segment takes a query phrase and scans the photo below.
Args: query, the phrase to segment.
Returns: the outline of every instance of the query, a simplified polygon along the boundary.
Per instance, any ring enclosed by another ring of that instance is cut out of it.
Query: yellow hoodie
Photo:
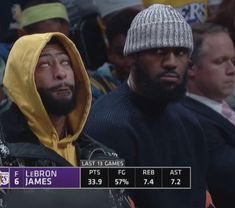
[[[38,138],[42,144],[56,152],[70,162],[74,166],[78,164],[76,157],[75,146],[73,145],[73,141],[77,140],[85,124],[91,105],[91,93],[89,79],[80,55],[75,46],[67,37],[60,33],[46,33],[42,34],[36,34],[24,36],[16,41],[10,53],[5,72],[3,83],[8,92],[11,99],[19,108],[26,118],[29,126],[33,132]],[[76,83],[78,83],[77,98],[77,104],[75,108],[68,116],[68,121],[73,133],[65,138],[60,140],[56,130],[51,121],[43,105],[35,85],[34,74],[37,63],[42,50],[50,40],[52,37],[56,37],[64,46],[70,57],[75,75]]]

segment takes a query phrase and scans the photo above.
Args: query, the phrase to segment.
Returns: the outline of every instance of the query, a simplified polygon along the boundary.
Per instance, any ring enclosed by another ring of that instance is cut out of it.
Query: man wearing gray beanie
[[[204,135],[198,122],[193,114],[181,105],[178,100],[185,95],[186,73],[193,47],[193,41],[191,28],[180,14],[170,6],[158,4],[155,4],[137,14],[132,23],[128,32],[123,54],[130,56],[133,60],[133,66],[127,83],[123,84],[115,91],[105,96],[96,102],[90,115],[86,129],[88,133],[98,140],[113,148],[119,153],[120,157],[125,158],[126,166],[144,166],[167,167],[184,166],[191,167],[191,186],[187,189],[174,189],[178,187],[162,189],[153,189],[129,190],[138,208],[205,208],[207,156],[207,149],[205,143]]]

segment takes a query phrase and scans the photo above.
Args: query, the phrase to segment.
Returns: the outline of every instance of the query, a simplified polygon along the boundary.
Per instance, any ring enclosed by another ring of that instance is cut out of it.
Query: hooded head
[[[66,36],[60,33],[44,33],[42,34],[26,35],[16,41],[9,55],[3,82],[5,87],[7,90],[11,99],[19,108],[23,114],[25,116],[29,126],[34,133],[44,145],[54,150],[73,164],[73,157],[70,153],[72,146],[72,142],[78,138],[82,130],[87,118],[91,103],[91,96],[89,80],[80,55],[75,46]],[[43,102],[38,92],[35,80],[35,70],[42,51],[52,38],[58,40],[65,50],[70,59],[75,79],[75,84],[76,88],[75,93],[76,104],[74,109],[69,113],[67,115],[68,124],[72,133],[65,138],[60,140],[57,132],[43,104]]]

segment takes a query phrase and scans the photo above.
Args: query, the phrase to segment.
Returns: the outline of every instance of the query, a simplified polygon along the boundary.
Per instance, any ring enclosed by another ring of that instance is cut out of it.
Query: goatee
[[[72,94],[71,98],[58,99],[53,96],[53,91],[61,87],[61,85],[59,85],[49,88],[40,88],[39,87],[38,92],[41,98],[43,104],[48,114],[59,116],[65,115],[73,111],[76,105],[75,87],[71,85],[67,84],[66,83],[66,87],[70,87],[69,88],[72,93]]]
[[[187,71],[186,69],[181,83],[175,86],[171,87],[167,86],[167,84],[162,82],[156,76],[154,80],[152,80],[142,67],[138,64],[136,64],[136,74],[135,72],[137,82],[139,82],[140,90],[142,95],[147,99],[153,102],[159,106],[163,107],[172,102],[176,102],[184,96],[186,92],[187,75]],[[178,74],[177,73],[172,71],[172,73]]]

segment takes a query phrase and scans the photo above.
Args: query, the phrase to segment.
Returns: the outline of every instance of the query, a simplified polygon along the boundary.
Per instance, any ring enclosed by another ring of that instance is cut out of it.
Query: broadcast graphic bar
[[[6,189],[81,189],[87,188],[112,189],[120,188],[137,189],[191,189],[191,167],[0,167],[0,187]]]

